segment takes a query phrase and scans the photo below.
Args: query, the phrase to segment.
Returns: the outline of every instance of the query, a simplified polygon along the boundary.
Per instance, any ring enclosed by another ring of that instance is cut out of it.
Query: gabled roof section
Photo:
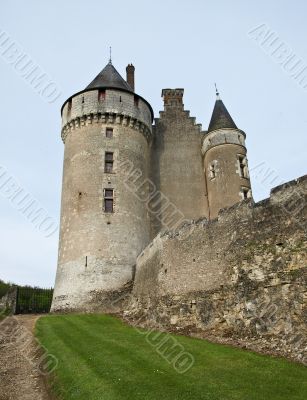
[[[221,99],[220,100],[219,96],[217,92],[217,97],[214,108],[209,126],[208,131],[209,132],[219,129],[225,128],[238,129],[232,118],[229,113]]]
[[[130,86],[122,77],[114,67],[110,61],[105,67],[85,89],[106,88],[113,88],[122,89],[126,91],[129,91],[133,93],[133,89]]]

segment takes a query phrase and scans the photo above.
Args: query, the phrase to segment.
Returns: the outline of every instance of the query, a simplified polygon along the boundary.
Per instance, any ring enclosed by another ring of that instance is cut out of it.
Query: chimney
[[[170,109],[177,110],[184,110],[183,99],[184,89],[180,88],[176,88],[178,89],[163,89],[162,92],[162,96],[164,100],[164,109],[165,111]]]
[[[130,85],[134,92],[135,88],[134,77],[135,66],[134,68],[133,64],[128,64],[128,66],[126,68],[127,79],[126,80],[129,85]]]

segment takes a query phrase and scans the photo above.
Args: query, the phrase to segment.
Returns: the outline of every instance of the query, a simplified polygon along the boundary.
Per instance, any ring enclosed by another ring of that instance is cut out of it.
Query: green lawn
[[[59,362],[51,380],[54,392],[62,399],[98,400],[119,400],[123,399],[140,400],[234,400],[302,400],[307,398],[307,369],[303,366],[280,359],[260,355],[226,346],[213,344],[199,339],[163,334],[156,338],[154,344],[150,344],[145,332],[141,333],[113,317],[104,315],[80,315],[58,316],[50,315],[39,319],[36,326],[37,337],[50,353],[57,357]],[[185,373],[178,373],[170,361],[175,361],[170,354],[167,360],[157,352],[158,344],[162,342],[162,338],[168,338],[168,342],[173,338],[181,344],[186,352],[192,354],[195,359],[194,365]]]

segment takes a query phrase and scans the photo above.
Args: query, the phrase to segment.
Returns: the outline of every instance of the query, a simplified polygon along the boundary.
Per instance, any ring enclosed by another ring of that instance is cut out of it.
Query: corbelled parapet
[[[64,142],[69,130],[77,128],[83,125],[99,122],[111,124],[122,124],[125,126],[130,126],[135,129],[139,130],[149,139],[152,132],[152,110],[148,103],[141,97],[128,92],[124,92],[119,89],[113,89],[97,90],[92,90],[80,93],[67,100],[64,104],[62,111],[62,138]]]

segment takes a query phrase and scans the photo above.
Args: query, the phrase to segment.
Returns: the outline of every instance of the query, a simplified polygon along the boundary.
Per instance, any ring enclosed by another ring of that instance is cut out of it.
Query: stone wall
[[[151,213],[152,237],[156,236],[158,232],[165,229],[173,229],[177,221],[193,219],[208,215],[207,192],[201,150],[201,142],[205,132],[201,132],[201,126],[195,122],[195,118],[191,117],[189,111],[184,110],[182,99],[183,89],[163,89],[165,110],[160,113],[160,118],[155,119],[154,131],[150,157],[150,179],[155,184],[157,191],[160,195],[160,199],[153,198],[157,204],[155,213]],[[172,223],[162,223],[168,220],[169,209],[167,203],[173,205],[172,209],[176,209],[178,216],[172,220]]]
[[[8,311],[13,314],[15,313],[17,297],[17,287],[11,287],[6,294],[0,298],[0,312],[6,312]]]
[[[130,320],[158,328],[209,337],[217,341],[235,344],[257,350],[287,356],[300,361],[307,362],[306,341],[307,310],[306,306],[307,294],[307,260],[306,221],[307,175],[272,190],[270,198],[255,204],[251,200],[246,200],[220,212],[217,219],[210,221],[203,219],[187,224],[177,231],[160,234],[137,258],[135,281],[131,298],[125,314]]]

